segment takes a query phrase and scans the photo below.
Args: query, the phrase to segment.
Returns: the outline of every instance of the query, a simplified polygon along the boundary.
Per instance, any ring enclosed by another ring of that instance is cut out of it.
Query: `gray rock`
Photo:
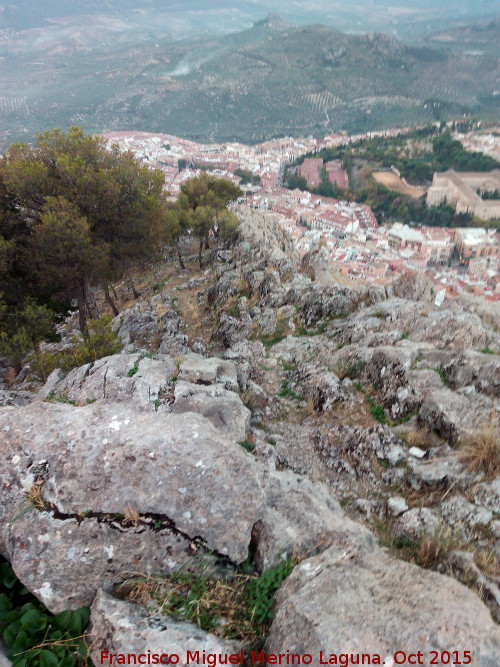
[[[97,361],[72,370],[65,378],[56,383],[51,376],[48,381],[52,393],[56,395],[61,394],[80,405],[102,399],[127,402],[137,409],[154,411],[161,407],[167,407],[171,401],[172,388],[171,379],[175,372],[175,360],[163,354],[160,359],[150,358],[140,354],[122,354],[102,358]],[[47,393],[47,383],[42,389],[42,395]]]
[[[326,412],[331,411],[338,402],[342,402],[348,399],[349,393],[334,373],[326,372],[318,375],[314,378],[314,382],[310,384],[310,392],[315,410],[319,412]]]
[[[408,510],[408,506],[405,499],[399,496],[397,497],[392,497],[388,499],[387,503],[387,507],[390,514],[395,517],[399,516]]]
[[[276,566],[280,560],[290,557],[304,558],[319,553],[327,548],[333,543],[340,545],[364,544],[368,547],[374,545],[374,538],[366,528],[348,519],[337,502],[331,496],[327,488],[319,483],[313,483],[306,478],[298,476],[290,472],[272,472],[266,490],[267,494],[264,514],[254,527],[255,561],[260,570]]]
[[[425,399],[420,410],[420,417],[430,428],[435,429],[445,438],[455,443],[469,431],[474,430],[484,422],[489,423],[491,414],[494,407],[493,402],[485,396],[475,392],[465,395],[461,392],[454,392],[446,387],[436,391],[432,391]]]
[[[186,355],[181,364],[179,370],[178,379],[195,384],[208,385],[221,383],[226,389],[233,391],[238,391],[238,386],[237,371],[235,364],[230,361],[221,359],[214,357],[206,358],[193,353]]]
[[[393,534],[397,537],[405,537],[413,540],[417,540],[424,536],[429,536],[434,535],[440,526],[440,520],[436,513],[427,508],[416,508],[405,512],[402,516],[397,519],[392,528]]]
[[[235,442],[244,441],[250,424],[250,410],[244,406],[238,394],[224,389],[224,384],[215,384],[207,386],[194,384],[177,380],[175,384],[175,401],[172,407],[172,412],[176,414],[189,413],[197,413],[206,417],[227,438]]]
[[[485,526],[490,522],[493,516],[492,512],[486,508],[469,503],[463,496],[455,495],[441,503],[440,510],[442,516],[447,523],[452,527],[461,526],[462,530]]]
[[[16,390],[12,391],[8,390],[0,390],[0,407],[5,406],[22,406],[27,405],[37,398],[35,394],[30,391],[20,391]]]
[[[473,488],[472,493],[474,502],[488,509],[497,514],[500,514],[500,479],[498,477],[490,482],[484,482],[479,484]]]
[[[63,404],[36,402],[23,408],[1,408],[0,424],[4,460],[8,462],[0,471],[0,487],[3,491],[0,513],[0,550],[13,564],[14,569],[21,575],[20,559],[29,561],[22,573],[22,581],[29,573],[38,578],[36,582],[26,583],[54,608],[71,597],[82,597],[88,590],[87,575],[83,594],[77,587],[79,561],[61,557],[74,545],[78,530],[61,542],[58,559],[48,547],[32,557],[29,549],[18,548],[28,537],[41,548],[55,539],[58,529],[54,520],[76,519],[79,514],[98,514],[110,518],[132,506],[141,518],[166,521],[182,536],[196,545],[198,536],[202,537],[207,549],[222,553],[238,563],[246,559],[252,527],[262,515],[265,496],[262,487],[263,471],[241,447],[229,440],[206,419],[196,414],[168,414],[137,412],[124,404],[94,404],[79,408]],[[23,494],[38,480],[43,481],[43,498],[58,510],[49,521],[51,531],[47,530],[47,515],[30,511],[30,529],[20,521],[19,514],[24,509]],[[151,540],[156,541],[155,532],[147,527],[142,535],[145,550],[150,552],[149,569],[163,569],[162,559],[151,546]],[[120,542],[116,549],[128,571],[136,569],[137,546],[129,550]],[[49,585],[52,591],[61,586],[55,598],[42,594]],[[101,587],[97,571],[93,582],[95,589]],[[89,538],[86,534],[81,544],[86,545]],[[148,564],[139,559],[144,569]]]
[[[200,656],[204,654],[231,654],[239,650],[236,643],[223,640],[189,623],[177,622],[165,616],[150,616],[142,606],[115,599],[99,590],[92,605],[89,643],[91,647],[91,657],[94,664],[102,664],[101,652],[129,654],[159,654],[178,655],[180,664],[185,664],[187,651],[200,652]]]
[[[452,579],[393,558],[381,550],[353,549],[333,546],[321,555],[307,560],[298,565],[277,594],[277,609],[265,650],[270,653],[290,652],[313,654],[313,665],[319,665],[319,655],[368,653],[380,655],[381,663],[394,664],[393,656],[398,651],[421,651],[426,658],[424,664],[429,664],[431,650],[470,650],[474,666],[494,667],[500,659],[500,630],[491,618],[489,611],[474,592]]]

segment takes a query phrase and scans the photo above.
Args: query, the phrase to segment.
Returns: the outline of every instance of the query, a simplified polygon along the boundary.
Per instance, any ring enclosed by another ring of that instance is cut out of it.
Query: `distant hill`
[[[78,124],[90,130],[133,129],[172,133],[202,141],[235,139],[253,143],[276,135],[323,134],[344,129],[351,132],[456,117],[471,112],[486,117],[498,117],[500,60],[489,54],[454,53],[443,49],[410,47],[385,34],[348,35],[326,26],[290,27],[272,15],[247,30],[225,36],[170,43],[165,40],[147,44],[100,49],[47,50],[41,54],[3,58],[0,81],[4,97],[0,99],[0,126],[6,129],[5,140],[48,127]]]
[[[442,31],[429,36],[429,40],[438,46],[464,52],[475,52],[500,57],[500,16],[494,19],[479,21],[471,25],[467,25],[450,30]]]

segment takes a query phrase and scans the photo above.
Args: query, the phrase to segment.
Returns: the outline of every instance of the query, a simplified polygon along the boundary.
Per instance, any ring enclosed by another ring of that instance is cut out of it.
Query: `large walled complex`
[[[435,172],[433,180],[433,184],[430,188],[427,195],[427,206],[434,206],[446,201],[455,207],[457,213],[470,213],[482,219],[489,219],[500,218],[500,200],[496,199],[486,200],[481,198],[477,191],[490,191],[500,190],[500,170],[496,169],[490,172],[464,172],[458,173],[453,170],[449,170],[445,172]]]

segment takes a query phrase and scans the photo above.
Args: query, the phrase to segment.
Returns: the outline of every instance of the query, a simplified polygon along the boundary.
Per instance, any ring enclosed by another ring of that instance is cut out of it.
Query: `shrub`
[[[383,406],[378,404],[374,402],[372,398],[368,396],[367,398],[370,408],[370,412],[373,417],[377,421],[382,424],[387,424],[388,420]]]
[[[240,441],[238,444],[244,448],[247,451],[251,453],[252,452],[255,450],[255,444],[249,441],[245,441],[247,440],[243,441]]]
[[[86,329],[82,334],[74,335],[68,349],[53,353],[43,349],[31,360],[31,367],[36,375],[45,381],[52,371],[58,368],[68,371],[74,368],[120,352],[123,346],[117,334],[111,327],[111,317],[107,316],[96,320],[88,320]]]
[[[4,593],[0,593],[0,632],[7,650],[7,656],[12,662],[14,667],[71,667],[88,664],[87,656],[88,652],[83,633],[88,622],[90,613],[88,608],[81,608],[74,611],[64,611],[54,616],[18,581],[9,563],[0,561],[0,580]]]

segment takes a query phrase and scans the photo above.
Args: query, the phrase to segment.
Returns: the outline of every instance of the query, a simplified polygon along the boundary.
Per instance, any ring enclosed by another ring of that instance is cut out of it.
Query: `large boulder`
[[[367,528],[350,520],[330,494],[328,488],[320,483],[314,483],[289,471],[271,474],[266,489],[267,494],[265,510],[262,519],[254,526],[255,563],[260,570],[276,566],[281,559],[294,557],[303,558],[322,552],[332,544],[349,546],[355,544],[363,544],[368,548],[375,545],[373,536]]]
[[[166,572],[179,569],[181,548],[201,546],[203,552],[242,562],[247,557],[253,524],[262,516],[265,497],[263,487],[264,472],[247,452],[225,436],[201,415],[137,412],[124,403],[106,404],[97,403],[81,407],[57,403],[35,402],[23,408],[6,407],[0,410],[0,428],[4,464],[0,470],[0,551],[10,561],[21,580],[53,610],[90,601],[102,582],[104,566],[108,583],[133,570]],[[123,532],[116,524],[117,514],[128,515],[135,530]],[[36,487],[42,487],[43,498],[36,502]],[[154,532],[163,529],[168,533],[167,538]]]
[[[429,665],[433,656],[430,651],[447,651],[470,652],[473,667],[493,667],[500,662],[500,629],[493,621],[488,610],[475,593],[452,579],[393,558],[381,550],[338,548],[334,545],[321,555],[302,562],[294,571],[277,594],[277,611],[266,646],[266,652],[275,654],[287,652],[313,655],[312,665],[320,664],[320,652],[328,659],[331,654],[379,654],[380,664],[395,665],[402,656],[398,651],[414,654],[421,650],[424,665]],[[437,664],[446,664],[439,658]]]
[[[233,391],[238,391],[238,381],[236,365],[233,362],[215,357],[205,358],[198,354],[190,353],[185,356],[180,365],[178,379],[191,383],[203,385],[222,384],[224,388]]]
[[[109,356],[70,371],[66,377],[55,382],[55,372],[49,377],[46,384],[39,393],[39,398],[43,399],[52,396],[56,398],[60,396],[81,405],[103,399],[111,401],[124,401],[138,409],[151,411],[168,408],[169,401],[164,400],[172,394],[172,385],[171,380],[175,373],[176,365],[171,357],[162,354],[159,358],[152,358],[136,353]]]
[[[431,429],[435,429],[445,438],[454,443],[458,442],[467,433],[478,429],[483,424],[489,424],[494,415],[498,414],[499,406],[486,396],[478,393],[472,388],[468,388],[455,392],[444,386],[443,388],[430,392],[425,398],[420,409],[420,417]]]

